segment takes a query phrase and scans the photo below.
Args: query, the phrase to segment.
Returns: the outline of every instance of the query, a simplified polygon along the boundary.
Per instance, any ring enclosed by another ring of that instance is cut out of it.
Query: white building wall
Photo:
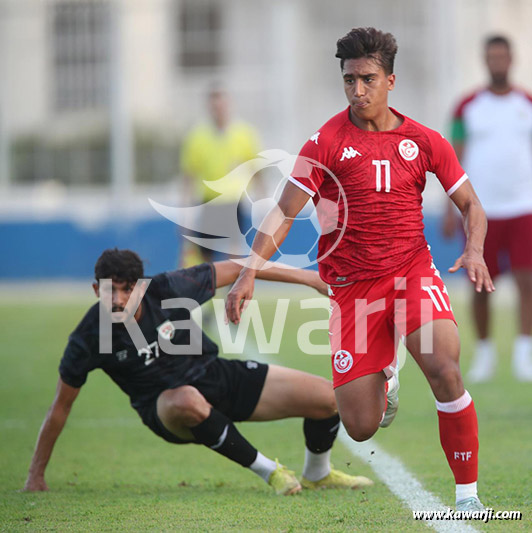
[[[183,134],[191,125],[205,116],[205,91],[212,80],[221,80],[233,94],[236,114],[259,127],[265,146],[295,151],[316,128],[346,105],[335,49],[336,40],[354,26],[375,26],[392,32],[398,40],[399,50],[396,64],[397,86],[391,97],[392,106],[433,128],[446,132],[451,108],[459,95],[485,82],[485,74],[482,62],[482,40],[493,31],[509,34],[515,45],[514,79],[518,84],[532,88],[532,48],[529,44],[532,3],[528,0],[408,0],[336,1],[327,3],[317,0],[220,0],[223,9],[222,49],[226,60],[219,68],[182,69],[177,61],[179,43],[175,10],[180,0],[124,0],[123,40],[124,62],[121,66],[132,124],[143,124]],[[3,0],[3,40],[8,45],[3,51],[2,72],[4,117],[9,135],[36,130],[51,132],[60,130],[64,136],[73,135],[95,123],[107,120],[106,112],[56,115],[52,105],[53,70],[46,12],[47,0]]]

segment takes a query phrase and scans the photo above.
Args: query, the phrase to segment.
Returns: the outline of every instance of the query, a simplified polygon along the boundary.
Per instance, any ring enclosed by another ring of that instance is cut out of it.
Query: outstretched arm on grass
[[[69,386],[59,378],[56,391],[56,395],[41,427],[38,437],[36,446],[30,466],[27,479],[23,490],[28,491],[44,491],[49,490],[44,478],[45,470],[49,461],[54,445],[62,430],[65,424],[71,409],[72,405],[78,394],[80,389]]]

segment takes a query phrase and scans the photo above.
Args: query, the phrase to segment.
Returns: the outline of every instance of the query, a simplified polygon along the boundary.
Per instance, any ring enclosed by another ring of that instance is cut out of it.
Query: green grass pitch
[[[91,302],[90,298],[30,301],[10,297],[0,305],[1,354],[0,393],[0,531],[427,531],[424,524],[413,521],[411,512],[379,481],[367,491],[337,491],[305,492],[294,497],[277,497],[260,478],[199,445],[175,446],[162,441],[145,428],[123,394],[102,371],[93,372],[80,394],[52,456],[46,479],[51,490],[46,493],[21,493],[38,430],[54,394],[59,360],[67,337]],[[495,312],[496,339],[501,357],[497,379],[490,385],[468,386],[475,401],[479,418],[481,446],[479,487],[482,501],[496,510],[522,510],[522,522],[472,523],[476,529],[486,531],[532,531],[532,384],[517,383],[510,375],[509,360],[515,327],[514,311],[504,306]],[[379,432],[375,439],[384,450],[400,459],[428,490],[450,506],[454,501],[454,485],[439,442],[434,402],[423,376],[410,358],[401,372],[400,411],[392,427]],[[303,461],[302,422],[296,419],[277,422],[239,424],[239,428],[266,455],[277,458],[300,474]],[[304,320],[325,319],[323,311],[302,310],[292,301],[278,362],[329,377],[329,358],[299,353],[294,333]],[[375,478],[370,465],[355,458],[338,442],[332,452],[335,467]],[[459,294],[453,301],[462,336],[462,367],[468,367],[472,343],[470,320]],[[269,332],[275,302],[260,300]],[[314,342],[324,342],[317,333]],[[298,295],[313,297],[312,292]]]

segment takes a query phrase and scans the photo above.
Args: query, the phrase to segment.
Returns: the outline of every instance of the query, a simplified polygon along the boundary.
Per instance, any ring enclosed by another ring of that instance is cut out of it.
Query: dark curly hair
[[[511,50],[511,44],[508,38],[502,35],[497,34],[499,35],[493,35],[488,37],[485,41],[485,49],[486,49],[493,45],[502,45],[506,46],[509,51]]]
[[[127,249],[121,250],[116,248],[105,250],[98,259],[95,265],[95,278],[98,282],[101,279],[111,279],[118,282],[135,282],[139,279],[144,277],[144,268],[143,263],[137,253]]]
[[[382,67],[387,75],[393,74],[395,56],[398,48],[394,36],[390,33],[386,33],[371,27],[366,28],[355,28],[337,41],[337,50],[336,57],[341,59],[340,65],[343,70],[345,60],[365,57],[373,59]]]

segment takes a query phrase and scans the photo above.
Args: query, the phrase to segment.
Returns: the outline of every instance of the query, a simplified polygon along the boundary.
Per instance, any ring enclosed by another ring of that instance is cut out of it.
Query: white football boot
[[[400,387],[398,375],[399,373],[397,367],[390,367],[393,373],[386,383],[387,388],[386,395],[386,408],[379,426],[382,428],[388,427],[393,421],[397,413],[399,404],[398,392]]]

